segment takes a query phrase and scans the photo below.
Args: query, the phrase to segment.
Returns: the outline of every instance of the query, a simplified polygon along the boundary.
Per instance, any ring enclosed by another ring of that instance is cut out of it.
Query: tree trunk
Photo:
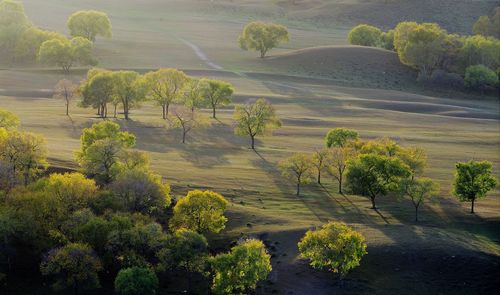
[[[418,210],[419,206],[415,206],[415,222],[418,222]]]
[[[371,209],[377,209],[376,206],[375,201],[375,197],[374,196],[370,196],[371,201],[372,205]]]
[[[475,202],[475,198],[472,199],[471,208],[471,212],[469,213],[474,214],[474,208]]]
[[[164,103],[162,106],[162,118],[165,119],[166,119],[166,106]]]
[[[185,143],[186,133],[187,132],[183,131],[183,136],[182,141],[183,145]]]
[[[164,105],[166,106],[166,110],[165,119],[166,119],[169,113],[169,104]]]
[[[129,118],[129,111],[128,100],[126,100],[123,102],[124,114],[125,120],[128,120]]]
[[[317,183],[321,185],[321,169],[318,169]]]
[[[339,173],[339,177],[338,181],[339,185],[339,194],[342,194],[342,189],[343,177],[341,173]]]
[[[300,194],[300,181],[297,182],[297,186],[296,195],[299,196]]]
[[[117,116],[117,106],[115,103],[114,108],[114,118],[118,117]]]
[[[69,101],[67,101],[66,104],[66,116],[69,116]]]
[[[254,151],[255,149],[255,140],[254,136],[251,136],[251,147]]]
[[[213,119],[216,119],[216,110],[215,106],[212,107],[213,111]]]

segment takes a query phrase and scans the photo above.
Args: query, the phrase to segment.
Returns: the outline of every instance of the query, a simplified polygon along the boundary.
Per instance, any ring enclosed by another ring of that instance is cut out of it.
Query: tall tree
[[[212,232],[217,233],[224,229],[227,218],[223,215],[229,202],[221,195],[211,191],[194,190],[189,192],[185,197],[181,198],[173,208],[173,216],[170,221],[170,227],[173,229],[177,229],[184,228],[195,231],[199,233],[203,233]]]
[[[78,88],[78,85],[74,84],[71,80],[63,79],[58,82],[54,88],[54,98],[58,99],[62,99],[65,101],[66,111],[66,115],[69,116],[69,106],[72,100],[75,95]]]
[[[167,119],[170,104],[175,101],[179,101],[182,99],[184,87],[188,80],[187,76],[184,72],[171,68],[164,68],[153,72],[149,72],[144,75],[144,79],[148,88],[148,96],[159,105],[162,106],[163,114],[162,113],[163,119]]]
[[[306,184],[310,182],[313,178],[313,174],[312,167],[313,169],[312,161],[309,155],[302,153],[297,153],[279,163],[279,168],[283,176],[292,178],[295,180],[297,189],[296,190],[296,195],[299,196],[300,194],[300,188],[301,184]]]
[[[402,180],[401,185],[402,193],[406,195],[410,198],[415,209],[415,222],[418,222],[418,211],[421,205],[422,205],[428,200],[430,200],[438,196],[440,191],[440,187],[438,183],[435,182],[428,178],[414,178],[410,177]]]
[[[80,86],[79,91],[81,95],[81,105],[84,107],[91,107],[97,110],[98,115],[102,118],[107,118],[107,107],[115,98],[115,80],[111,71],[94,69],[88,71],[87,78]]]
[[[182,100],[183,100],[185,106],[193,112],[198,109],[206,105],[205,96],[207,92],[208,86],[208,79],[202,79],[190,78],[188,82],[186,83]]]
[[[453,185],[453,194],[462,202],[471,202],[471,213],[474,214],[474,207],[476,199],[484,198],[489,191],[496,187],[498,181],[492,174],[492,163],[487,161],[481,161],[477,162],[472,160],[468,162],[460,162],[456,164],[455,175]]]
[[[280,43],[289,41],[289,34],[287,28],[281,25],[271,23],[257,22],[251,22],[245,26],[242,33],[239,38],[239,44],[241,49],[246,50],[252,49],[260,52],[260,57],[264,58],[267,52],[271,49],[277,47]]]
[[[213,257],[210,261],[213,273],[212,291],[216,294],[243,294],[255,289],[259,281],[266,279],[272,268],[270,261],[271,256],[268,253],[263,243],[259,240],[249,239],[239,245],[232,248],[230,253],[219,254]]]
[[[111,73],[113,77],[114,83],[114,94],[116,99],[122,104],[123,108],[123,113],[126,120],[130,119],[129,118],[129,112],[131,108],[139,106],[139,103],[145,99],[147,91],[146,85],[141,77],[137,72],[131,71],[119,71]]]
[[[317,173],[317,183],[321,185],[321,180],[322,172],[326,170],[327,169],[330,155],[330,153],[328,149],[322,149],[318,150],[315,150],[312,156],[312,161],[313,165],[316,169]]]
[[[255,150],[255,137],[259,135],[263,135],[270,132],[271,129],[277,128],[281,127],[281,122],[275,113],[274,107],[266,100],[261,98],[252,103],[248,103],[242,106],[236,106],[234,118],[237,123],[235,130],[235,134],[243,136],[250,136],[251,142],[251,148]]]
[[[227,82],[216,80],[208,80],[208,88],[206,93],[207,103],[212,109],[212,116],[215,120],[216,116],[216,108],[225,105],[230,104],[234,90],[233,86]]]
[[[80,37],[76,37],[70,40],[64,39],[53,39],[43,42],[40,47],[38,54],[38,58],[41,63],[57,66],[62,68],[64,72],[68,73],[73,66],[78,65],[86,66],[89,65],[93,66],[97,64],[97,60],[92,55],[93,46],[91,42],[84,38]]]
[[[309,259],[312,267],[318,269],[328,268],[329,271],[339,274],[341,279],[352,269],[358,266],[363,256],[367,254],[365,238],[360,234],[345,224],[340,222],[329,222],[321,227],[321,229],[307,231],[305,235],[298,244],[301,258]]]
[[[98,11],[89,10],[85,11],[78,11],[74,13],[68,18],[67,25],[70,31],[70,35],[74,37],[82,37],[87,39],[92,42],[94,42],[97,35],[107,38],[111,38],[112,34],[111,29],[111,23],[106,13]]]
[[[30,27],[31,25],[25,13],[24,7],[21,2],[10,0],[4,0],[0,2],[0,51],[7,57],[13,57],[16,44],[21,37],[24,31]]]
[[[341,195],[344,191],[342,190],[343,186],[344,175],[347,168],[347,164],[349,160],[354,158],[357,154],[356,150],[352,146],[347,145],[342,147],[334,147],[329,150],[329,154],[327,163],[328,173],[334,177],[338,181],[339,191]]]

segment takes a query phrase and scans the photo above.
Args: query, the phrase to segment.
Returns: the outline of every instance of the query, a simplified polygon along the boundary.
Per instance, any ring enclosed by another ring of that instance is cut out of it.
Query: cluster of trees
[[[378,28],[364,24],[356,26],[349,32],[348,39],[351,44],[366,46],[374,46],[396,51],[402,63],[416,69],[419,74],[418,79],[451,84],[459,80],[458,84],[465,85],[468,89],[483,90],[499,87],[500,61],[500,42],[495,34],[500,20],[500,11],[498,7],[492,20],[481,18],[474,27],[475,36],[462,36],[455,34],[450,34],[435,23],[400,22],[394,29],[384,33]]]
[[[189,192],[171,208],[172,199],[169,186],[161,177],[150,170],[147,155],[132,149],[136,140],[135,135],[121,130],[118,124],[107,121],[97,123],[82,132],[80,149],[75,153],[81,172],[42,174],[47,168],[47,154],[43,138],[37,135],[17,130],[19,121],[15,115],[0,109],[0,250],[0,281],[8,282],[10,274],[21,268],[33,271],[37,269],[52,282],[54,289],[71,289],[76,294],[82,290],[99,288],[102,280],[114,279],[116,291],[122,294],[155,294],[163,278],[182,271],[190,281],[191,274],[200,274],[212,281],[211,288],[216,294],[231,294],[254,289],[259,281],[265,279],[271,270],[270,257],[263,243],[257,240],[242,240],[227,253],[210,255],[209,246],[204,234],[217,233],[224,229],[227,219],[224,215],[229,202],[221,195],[211,191],[194,190]]]
[[[278,24],[256,21],[247,24],[244,28],[242,33],[239,38],[239,44],[241,49],[246,50],[254,50],[259,52],[261,59],[265,57],[268,51],[276,47],[281,43],[289,41],[289,33],[286,27]]]
[[[97,35],[99,35],[107,38],[111,37],[111,25],[109,19],[105,13],[96,11],[78,11],[71,15],[68,20],[68,28],[70,31],[71,39],[57,32],[40,29],[31,23],[25,13],[23,3],[12,0],[3,0],[0,4],[0,51],[7,61],[9,59],[15,62],[30,63],[37,61],[44,64],[56,66],[61,68],[67,72],[72,66],[79,65],[96,65],[97,62],[92,53],[93,47],[93,43]]]
[[[424,176],[427,158],[424,150],[418,147],[404,147],[387,138],[368,141],[360,140],[357,131],[341,128],[330,130],[325,138],[326,148],[315,151],[312,155],[305,153],[297,153],[279,163],[279,167],[283,175],[293,179],[297,187],[296,194],[300,195],[300,186],[311,182],[315,177],[320,185],[323,171],[338,181],[339,193],[343,193],[344,181],[349,192],[355,194],[368,197],[372,204],[372,209],[376,209],[376,200],[381,197],[390,196],[397,198],[406,197],[410,199],[415,209],[415,221],[418,221],[418,211],[424,203],[438,196],[440,192],[439,184],[431,179]],[[492,163],[485,161],[481,162],[471,161],[466,163],[457,163],[454,187],[454,194],[461,201],[467,201],[472,203],[471,213],[474,213],[474,202],[479,198],[485,197],[487,192],[495,188],[497,181],[492,174]]]

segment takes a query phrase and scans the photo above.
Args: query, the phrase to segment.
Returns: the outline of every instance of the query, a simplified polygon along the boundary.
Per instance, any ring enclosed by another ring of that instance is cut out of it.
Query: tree
[[[154,212],[161,212],[169,206],[171,202],[170,187],[168,184],[162,182],[161,176],[139,169],[133,169],[131,170],[125,170],[118,175],[112,184],[111,187],[112,192],[124,203],[125,208],[132,212],[140,212],[146,214],[150,214]]]
[[[54,289],[59,290],[61,289],[72,288],[75,295],[82,289],[94,289],[100,287],[98,272],[102,270],[102,265],[99,259],[92,249],[88,245],[82,244],[74,243],[50,251],[43,260],[40,266],[40,269],[43,275],[55,277]]]
[[[0,2],[0,51],[4,53],[6,57],[12,57],[14,52],[15,46],[25,30],[31,26],[31,25],[25,13],[23,4],[21,2],[10,0],[4,0]]]
[[[199,233],[203,233],[212,232],[217,233],[224,229],[227,219],[224,215],[228,202],[223,196],[217,193],[210,191],[192,190],[194,191],[189,191],[187,195],[179,200],[173,209],[173,216],[170,221],[170,227],[173,229],[178,229],[183,228],[195,231]]]
[[[107,105],[115,100],[115,80],[111,71],[96,69],[92,69],[87,72],[87,79],[80,85],[81,105],[83,107],[91,107],[97,110],[98,115],[102,118],[107,118]]]
[[[184,105],[188,108],[193,112],[198,109],[206,105],[205,97],[208,87],[208,79],[202,79],[190,78],[186,84],[184,90],[183,95],[183,99]]]
[[[358,266],[363,256],[367,254],[365,239],[362,235],[345,224],[341,222],[329,222],[321,227],[321,229],[307,231],[305,235],[298,244],[300,255],[303,258],[310,260],[310,264],[313,268],[320,269],[326,268],[330,271],[339,274],[341,279],[352,269]]]
[[[401,182],[401,189],[403,194],[408,196],[411,200],[415,208],[415,222],[418,222],[418,209],[428,200],[430,200],[438,196],[440,191],[440,187],[438,183],[435,182],[428,178],[412,178],[403,179]]]
[[[327,169],[330,154],[328,149],[322,149],[320,150],[315,150],[312,157],[313,165],[316,169],[317,171],[317,183],[321,185],[321,176],[323,171]]]
[[[232,95],[234,91],[233,86],[229,83],[223,81],[215,80],[209,80],[206,95],[208,105],[212,108],[212,117],[216,120],[216,109],[220,106],[226,105],[230,103]]]
[[[257,22],[251,22],[245,26],[242,33],[239,38],[239,44],[241,49],[246,50],[252,49],[260,52],[260,57],[264,58],[267,52],[271,49],[277,47],[280,43],[289,41],[289,34],[287,28],[281,25],[271,23]]]
[[[462,202],[471,202],[471,213],[474,214],[474,210],[475,200],[486,197],[487,192],[495,188],[498,182],[496,178],[492,174],[492,163],[487,161],[482,161],[478,162],[472,160],[468,162],[460,162],[456,164],[455,175],[453,185],[453,194]]]
[[[406,22],[401,22],[395,27],[394,32],[394,47],[397,53],[398,52],[402,50],[403,50],[406,45],[409,41],[409,34],[419,25],[415,22],[410,22],[404,21]]]
[[[311,158],[307,154],[301,153],[297,153],[279,163],[279,168],[283,176],[293,178],[296,182],[297,189],[296,194],[298,197],[300,194],[300,185],[309,183],[313,177],[312,167],[313,167]]]
[[[242,106],[236,106],[234,118],[237,123],[235,130],[235,134],[242,136],[250,136],[251,142],[251,148],[255,150],[255,137],[259,135],[263,135],[270,132],[271,129],[277,128],[281,127],[281,122],[277,116],[276,116],[274,108],[267,100],[261,98],[253,103],[248,103]]]
[[[20,122],[18,117],[13,113],[9,111],[0,108],[0,128],[10,129],[14,129],[17,128]]]
[[[382,31],[376,27],[365,24],[360,24],[351,30],[348,35],[348,40],[350,44],[354,45],[367,46],[376,47],[380,42],[380,38]]]
[[[80,139],[81,145],[81,151],[84,152],[89,147],[99,140],[110,139],[117,142],[115,143],[120,146],[124,148],[130,148],[134,146],[136,142],[136,136],[126,131],[121,131],[121,127],[116,123],[108,121],[102,121],[104,122],[95,123],[89,128],[85,128],[82,132]]]
[[[27,132],[14,131],[9,131],[7,138],[0,142],[0,160],[4,161],[9,164],[12,175],[14,175],[26,185],[39,174],[46,170],[48,164],[46,159],[47,153],[45,146],[45,139],[39,135]]]
[[[182,129],[182,142],[184,145],[186,138],[187,134],[191,131],[196,128],[201,128],[206,126],[206,122],[196,113],[186,108],[181,106],[174,109],[173,114],[169,117],[173,118],[171,120],[173,128],[178,128]]]
[[[39,50],[42,43],[49,40],[56,39],[64,41],[67,38],[61,34],[56,32],[43,30],[36,27],[28,27],[22,34],[19,38],[16,43],[15,50],[15,59],[18,61],[22,61],[26,62],[35,61]]]
[[[66,115],[69,116],[69,106],[71,101],[76,93],[77,89],[78,89],[78,85],[73,84],[73,82],[69,80],[65,79],[61,79],[56,85],[54,89],[54,98],[59,99],[64,99],[66,107]]]
[[[157,277],[153,270],[147,268],[135,267],[120,270],[115,280],[115,290],[118,294],[125,295],[155,295],[158,288],[159,282]]]
[[[474,24],[472,30],[474,35],[477,35],[490,36],[490,32],[491,28],[490,18],[487,16],[480,16],[476,22]]]
[[[493,87],[497,86],[498,82],[498,77],[496,73],[492,70],[483,65],[473,65],[475,66],[470,66],[466,69],[464,81],[467,88],[474,89],[478,89],[482,91],[489,87]]]
[[[94,42],[97,35],[107,38],[111,38],[112,34],[111,29],[111,24],[109,19],[106,13],[92,10],[85,11],[78,11],[72,14],[69,18],[67,22],[68,29],[70,30],[70,35],[74,37],[82,37],[87,39],[92,42]]]
[[[387,32],[382,32],[380,35],[380,46],[385,49],[393,51],[394,49],[395,51],[394,44],[394,30],[390,30]]]
[[[57,66],[62,68],[64,72],[69,73],[72,66],[79,65],[85,66],[88,65],[95,66],[97,63],[92,54],[93,44],[85,38],[80,37],[76,37],[70,40],[66,39],[53,39],[43,42],[40,47],[38,54],[38,60],[42,63]]]
[[[63,174],[53,173],[48,178],[45,185],[44,190],[45,193],[50,194],[57,198],[61,205],[61,207],[70,212],[89,207],[93,200],[96,198],[98,189],[94,180],[88,179],[81,173],[67,173]]]
[[[212,291],[216,294],[242,294],[255,289],[259,281],[266,279],[272,268],[270,261],[270,255],[268,254],[264,245],[260,240],[250,239],[232,248],[230,253],[219,254],[210,259],[213,275]]]
[[[336,128],[331,130],[327,133],[327,134],[325,138],[325,143],[328,148],[335,147],[343,147],[350,142],[355,141],[357,141],[359,137],[359,134],[354,130],[343,128]]]
[[[467,67],[481,64],[491,69],[496,69],[500,64],[500,56],[498,53],[500,50],[500,41],[494,38],[490,37],[486,37],[479,35],[471,36],[464,39],[463,44],[459,52],[459,54],[463,68],[467,68]]]
[[[185,85],[188,81],[188,77],[184,72],[171,68],[164,68],[153,72],[149,72],[144,75],[144,79],[147,86],[149,98],[156,102],[160,106],[162,106],[163,112],[163,119],[166,119],[169,111],[169,107],[172,102],[181,100],[184,93],[183,92]]]
[[[349,160],[354,158],[357,154],[356,150],[352,147],[348,146],[342,147],[334,147],[329,150],[329,154],[327,163],[328,173],[334,177],[338,182],[339,190],[339,194],[343,193],[342,186],[343,188],[343,181],[345,172],[347,168],[347,164]]]
[[[114,84],[114,95],[117,101],[121,103],[123,107],[123,111],[125,119],[128,120],[129,118],[129,112],[131,108],[139,106],[140,102],[145,99],[147,91],[146,85],[137,72],[131,71],[118,71],[112,73],[113,80]]]
[[[374,154],[362,154],[356,158],[348,161],[347,175],[346,175],[349,187],[352,193],[369,197],[372,204],[372,209],[376,209],[375,201],[377,197],[387,195],[388,193],[397,191],[400,181],[410,175],[409,167],[398,158]]]

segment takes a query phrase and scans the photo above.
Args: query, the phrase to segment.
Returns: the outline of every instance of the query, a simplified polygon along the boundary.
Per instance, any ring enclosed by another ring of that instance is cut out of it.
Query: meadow
[[[351,23],[339,18],[338,23],[323,20],[318,7],[288,7],[285,1],[160,1],[101,1],[25,0],[26,13],[35,24],[44,28],[65,32],[66,17],[76,10],[93,8],[107,12],[113,24],[113,39],[96,41],[96,54],[100,62],[99,67],[111,69],[131,69],[143,72],[164,67],[178,68],[193,76],[216,78],[231,82],[235,88],[233,103],[219,112],[218,120],[211,120],[211,127],[190,132],[186,144],[181,144],[181,131],[170,129],[161,116],[161,108],[147,102],[131,112],[129,122],[119,113],[116,123],[137,136],[137,149],[147,152],[151,158],[152,168],[171,184],[174,197],[180,197],[193,188],[211,189],[220,193],[230,200],[227,229],[212,238],[215,243],[244,236],[259,237],[271,246],[273,270],[269,279],[257,289],[257,294],[396,294],[404,292],[415,294],[490,294],[499,288],[497,280],[500,263],[500,192],[498,188],[477,204],[475,216],[468,213],[468,204],[459,203],[450,193],[455,162],[473,159],[492,161],[496,177],[500,177],[500,106],[498,98],[434,89],[417,84],[414,71],[399,64],[395,53],[379,49],[348,46],[345,38]],[[439,200],[422,208],[420,223],[413,223],[413,208],[409,200],[380,199],[379,210],[371,210],[369,199],[358,196],[338,194],[333,178],[326,178],[323,185],[311,184],[305,186],[300,197],[295,196],[294,185],[280,174],[276,163],[295,152],[311,152],[324,146],[324,137],[329,129],[343,127],[357,130],[363,139],[391,137],[404,146],[420,146],[426,150],[429,158],[426,176],[436,179],[442,186]],[[63,101],[52,98],[51,89],[65,75],[57,70],[29,65],[18,67],[3,63],[0,73],[0,106],[20,116],[22,129],[42,134],[47,140],[51,169],[78,169],[74,156],[82,129],[100,120],[93,110],[78,107],[75,101],[70,107],[70,116],[65,115]],[[366,236],[369,254],[341,285],[327,273],[309,270],[306,262],[299,260],[296,244],[306,230],[330,220],[345,221]],[[234,135],[233,106],[263,96],[274,105],[284,125],[271,136],[258,138],[256,152],[249,148],[249,139]],[[240,51],[236,40],[247,20],[254,18],[273,18],[277,16],[290,26],[291,42],[271,52],[270,57],[262,60],[253,52]],[[499,1],[483,1],[471,11],[465,1],[457,1],[465,19],[472,23],[471,14],[487,11]],[[350,4],[339,5],[360,19],[366,6],[363,1],[345,1]],[[86,70],[74,69],[68,77],[75,81],[83,80]],[[435,15],[414,11],[423,20],[434,20]],[[381,10],[382,1],[368,1],[370,6]],[[452,15],[443,21],[448,28],[454,27]],[[31,292],[20,287],[18,294],[44,294]],[[318,1],[325,5],[337,5],[336,1]],[[210,110],[203,110],[203,116],[210,117]],[[462,33],[466,28],[462,25],[456,28]],[[375,22],[384,22],[381,15]],[[392,25],[390,18],[384,25]],[[297,1],[305,5],[310,1]]]

